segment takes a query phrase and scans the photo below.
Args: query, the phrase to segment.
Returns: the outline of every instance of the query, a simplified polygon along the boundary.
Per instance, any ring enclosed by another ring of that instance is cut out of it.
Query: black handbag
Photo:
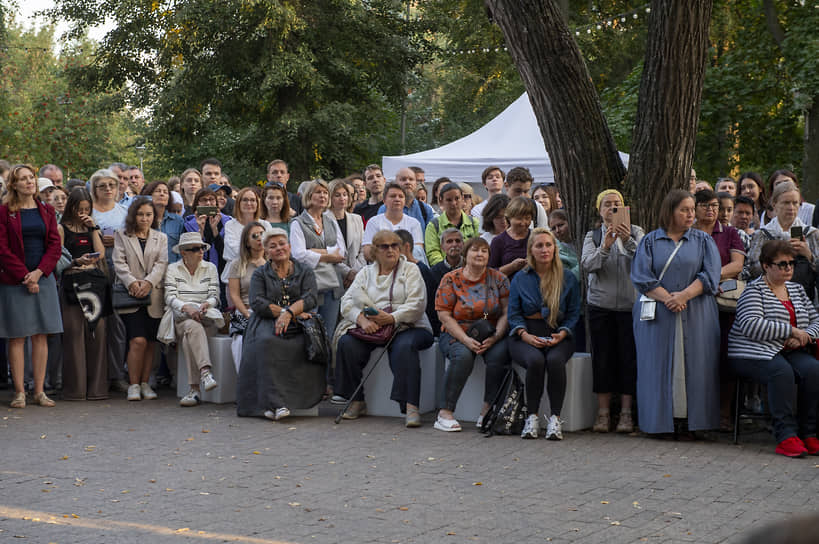
[[[483,418],[480,431],[489,437],[496,434],[503,435],[520,435],[523,429],[528,415],[528,411],[525,401],[525,386],[515,370],[510,367],[489,410]]]
[[[312,363],[324,365],[329,364],[331,357],[331,348],[321,316],[317,314],[310,314],[310,318],[296,318],[302,328],[305,338],[305,354],[308,361]]]
[[[115,310],[145,307],[150,305],[150,295],[140,298],[138,298],[131,296],[124,284],[118,282],[113,285],[112,292],[112,305]]]
[[[484,313],[483,318],[474,321],[466,331],[467,335],[477,341],[482,342],[496,333],[496,329],[487,318],[486,307],[488,303],[488,287],[489,275],[487,271],[487,277],[484,284]]]

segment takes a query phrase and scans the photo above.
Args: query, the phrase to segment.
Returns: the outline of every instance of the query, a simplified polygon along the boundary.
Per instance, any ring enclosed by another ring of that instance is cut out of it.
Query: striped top
[[[206,301],[211,308],[219,309],[219,279],[216,267],[213,263],[202,260],[192,276],[181,259],[175,263],[168,265],[165,278],[165,304],[175,311],[175,315],[182,317],[182,308],[187,304],[193,304],[198,307]]]
[[[783,349],[785,340],[789,338],[792,330],[788,311],[765,282],[764,277],[760,277],[747,284],[737,303],[736,319],[729,333],[728,342],[728,357],[750,359],[771,359]],[[819,315],[800,284],[793,282],[786,282],[786,286],[796,314],[797,327],[806,332],[814,339],[819,337]]]

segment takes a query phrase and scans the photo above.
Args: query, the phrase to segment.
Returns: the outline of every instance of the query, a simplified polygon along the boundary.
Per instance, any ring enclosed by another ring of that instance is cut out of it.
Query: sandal
[[[456,432],[461,431],[461,427],[458,421],[454,419],[445,419],[439,416],[438,416],[434,425],[435,429],[447,432]]]
[[[34,402],[38,404],[39,406],[44,407],[53,407],[57,404],[44,393],[46,392],[42,392],[34,395]]]
[[[10,408],[25,408],[26,404],[26,396],[24,392],[15,393],[13,399],[10,404]]]

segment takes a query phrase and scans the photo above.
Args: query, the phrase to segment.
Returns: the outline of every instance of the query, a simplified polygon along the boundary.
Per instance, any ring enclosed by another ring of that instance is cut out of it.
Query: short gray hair
[[[117,175],[110,169],[100,169],[93,173],[89,179],[90,190],[92,201],[96,201],[96,195],[95,193],[97,184],[101,181],[105,179],[110,179],[118,183],[119,179]]]
[[[440,235],[440,243],[443,244],[446,237],[452,234],[457,234],[463,242],[463,235],[461,231],[457,228],[453,227],[449,227],[443,231]]]

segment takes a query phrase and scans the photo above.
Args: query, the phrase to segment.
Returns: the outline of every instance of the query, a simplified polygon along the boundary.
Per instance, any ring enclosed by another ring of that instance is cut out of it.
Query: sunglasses
[[[112,190],[116,188],[116,185],[112,184],[100,184],[96,187],[99,189],[108,190]]]
[[[184,248],[183,250],[184,252],[193,253],[204,252],[206,247],[202,246],[196,246],[198,247],[190,248]]]
[[[794,260],[787,261],[783,260],[778,262],[772,263],[775,265],[781,270],[785,270],[789,268],[794,268],[796,261]]]
[[[257,232],[250,235],[253,240],[258,240],[262,238],[263,233],[261,233]]]
[[[376,246],[379,250],[386,251],[390,249],[398,250],[400,248],[400,244],[398,243],[391,243],[387,244],[379,244]]]

